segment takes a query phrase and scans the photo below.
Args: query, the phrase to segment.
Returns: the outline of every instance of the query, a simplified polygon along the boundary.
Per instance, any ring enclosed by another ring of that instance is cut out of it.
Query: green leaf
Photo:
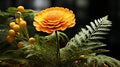
[[[98,23],[97,20],[93,21],[95,22],[96,26],[98,26],[100,21]]]
[[[113,25],[101,25],[102,29],[104,27],[111,27]]]
[[[97,30],[102,31],[110,31],[110,29],[106,28],[100,28]]]
[[[88,25],[86,25],[86,26],[91,33],[93,33],[93,29]]]
[[[84,46],[82,49],[83,52],[86,51],[90,50],[101,47],[106,46],[106,44],[101,44],[97,45],[94,45]]]
[[[94,23],[92,22],[90,22],[91,25],[94,30],[96,30],[96,27]]]
[[[13,13],[17,12],[17,8],[13,7],[9,7],[7,10],[7,12],[12,13]]]
[[[98,36],[93,36],[89,39],[106,39],[104,37]]]
[[[83,44],[86,45],[93,45],[102,44],[102,42],[97,41],[99,42],[95,41],[89,41]],[[88,42],[89,42],[89,43],[88,44]]]
[[[92,35],[105,35],[109,33],[103,32],[96,32]]]
[[[88,38],[89,36],[89,31],[84,28],[81,28],[82,32],[87,35]]]

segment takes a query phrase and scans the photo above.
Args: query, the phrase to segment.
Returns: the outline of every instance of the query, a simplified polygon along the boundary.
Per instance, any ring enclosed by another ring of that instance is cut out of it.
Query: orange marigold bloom
[[[33,24],[36,28],[37,31],[41,31],[49,33],[51,33],[57,30],[59,30],[63,31],[67,28],[73,27],[75,24],[75,15],[72,13],[74,12],[66,8],[58,7],[51,7],[53,8],[49,8],[39,12],[37,16],[34,17],[35,22],[34,20]]]

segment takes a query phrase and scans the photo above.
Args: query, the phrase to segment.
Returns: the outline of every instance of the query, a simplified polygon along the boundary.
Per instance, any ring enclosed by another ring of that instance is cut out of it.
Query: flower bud
[[[15,24],[15,22],[10,22],[9,26],[10,26],[12,29]]]
[[[15,15],[15,18],[20,18],[21,16],[21,12],[17,12]]]
[[[18,45],[17,43],[18,48],[23,48],[24,47],[22,42],[18,42]]]
[[[32,44],[36,43],[35,42],[35,38],[31,37],[32,38],[29,38],[28,42]]]
[[[17,18],[15,19],[16,23],[19,23],[20,22],[19,18]]]
[[[23,19],[21,18],[16,18],[15,20],[17,21],[15,22],[19,24],[22,20],[23,22]]]
[[[12,43],[14,41],[14,37],[13,36],[9,36],[8,34],[7,39],[8,43]]]
[[[14,36],[15,35],[15,31],[12,29],[8,31],[8,35],[10,36]]]
[[[19,12],[23,12],[24,11],[24,7],[22,6],[18,6],[18,10]]]
[[[18,31],[19,31],[20,27],[20,26],[16,24],[13,26],[13,30]]]
[[[26,27],[26,21],[21,21],[20,24],[21,27]]]

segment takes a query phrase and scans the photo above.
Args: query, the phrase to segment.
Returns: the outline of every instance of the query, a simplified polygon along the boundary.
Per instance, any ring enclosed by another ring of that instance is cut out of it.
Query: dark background
[[[107,39],[102,41],[108,44],[108,46],[104,48],[111,50],[110,51],[109,53],[105,53],[105,54],[113,57],[120,60],[119,54],[120,48],[120,38],[119,40],[120,36],[120,0],[46,0],[49,1],[49,5],[40,7],[41,10],[47,8],[47,7],[60,6],[65,7],[71,9],[75,13],[76,17],[76,26],[74,28],[66,30],[65,32],[69,37],[73,37],[77,32],[79,32],[81,27],[85,27],[86,24],[89,24],[89,22],[107,15],[109,16],[109,20],[111,20],[113,24],[112,28],[111,26],[111,31],[109,32],[110,34],[106,36]],[[22,5],[26,8],[32,9],[36,10],[35,6],[33,5],[33,1],[36,1],[34,0],[0,0],[0,10],[4,11],[9,7],[14,6],[12,7],[17,7],[18,5]]]

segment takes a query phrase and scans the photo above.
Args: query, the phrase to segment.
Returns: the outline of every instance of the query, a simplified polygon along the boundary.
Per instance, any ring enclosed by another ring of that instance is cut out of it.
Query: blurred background
[[[112,21],[113,25],[111,28],[110,34],[105,37],[108,39],[104,40],[103,41],[103,42],[108,44],[108,46],[104,48],[111,50],[110,51],[109,53],[105,53],[105,54],[113,57],[120,60],[119,54],[120,48],[120,0],[0,0],[0,9],[1,11],[5,11],[8,7],[16,7],[20,5],[22,5],[26,8],[28,9],[32,9],[38,11],[45,9],[45,8],[57,6],[63,7],[71,9],[75,13],[76,19],[76,25],[75,27],[71,29],[67,29],[65,32],[70,38],[74,36],[74,35],[80,31],[81,27],[85,27],[86,24],[89,24],[90,21],[94,21],[94,19],[97,19],[103,17],[107,15],[109,16],[109,20]]]

